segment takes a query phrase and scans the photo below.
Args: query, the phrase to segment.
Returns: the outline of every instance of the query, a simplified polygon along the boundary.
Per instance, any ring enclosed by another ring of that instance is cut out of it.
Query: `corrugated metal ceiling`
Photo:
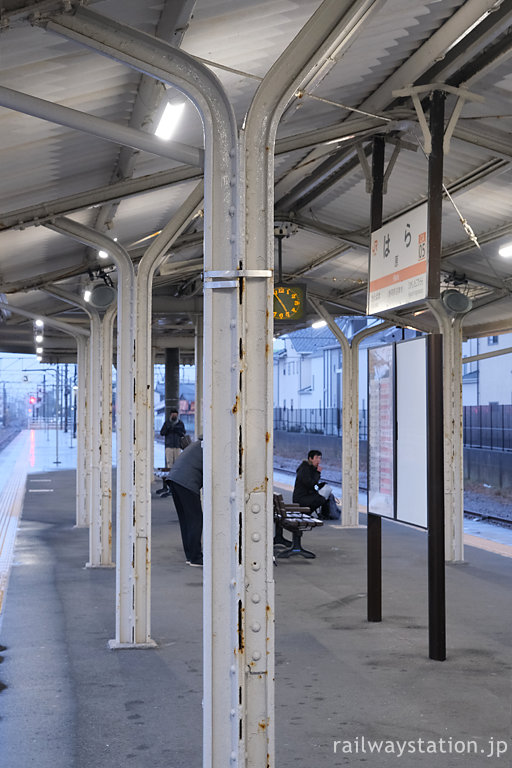
[[[507,290],[512,266],[497,255],[498,246],[512,235],[510,192],[512,150],[506,148],[512,128],[510,46],[506,33],[512,18],[510,4],[498,4],[486,23],[488,29],[478,41],[478,27],[468,39],[471,44],[460,43],[435,61],[427,55],[432,35],[456,42],[455,28],[463,28],[462,13],[469,18],[470,4],[460,0],[379,0],[340,52],[334,56],[327,74],[299,100],[291,100],[279,129],[277,140],[363,117],[370,131],[378,123],[345,107],[375,110],[393,122],[387,138],[420,145],[424,142],[410,98],[398,102],[391,93],[397,84],[389,79],[402,67],[401,84],[428,82],[430,67],[437,83],[471,65],[468,88],[486,97],[484,103],[466,102],[457,126],[477,134],[480,147],[455,135],[445,162],[445,184],[451,189],[460,213],[483,239],[481,251],[471,244],[451,203],[443,205],[443,243],[446,269],[492,275],[496,289]],[[164,227],[198,179],[160,186],[161,173],[183,172],[179,163],[144,152],[132,153],[104,140],[0,107],[0,293],[8,291],[11,305],[37,306],[39,292],[19,293],[24,277],[29,288],[37,278],[66,279],[66,271],[94,261],[94,255],[81,245],[36,224],[58,203],[58,211],[116,236],[127,247]],[[284,274],[301,274],[317,295],[343,303],[364,313],[370,200],[361,164],[344,160],[335,153],[350,151],[350,142],[327,146],[324,141],[275,156],[279,216],[299,222],[298,233],[284,242]],[[259,83],[319,5],[319,0],[208,0],[149,3],[139,0],[104,0],[90,3],[92,10],[153,35],[164,14],[181,25],[181,31],[166,27],[169,40],[178,34],[183,50],[208,62],[225,87],[240,127]],[[141,74],[29,22],[28,3],[0,1],[4,27],[0,37],[0,85],[103,118],[115,124],[150,130],[159,104],[141,88]],[[384,204],[384,216],[390,218],[424,200],[427,189],[427,162],[421,149],[402,148],[390,177]],[[512,329],[512,313],[498,292],[496,303],[466,316],[468,334],[488,326],[494,305],[496,329]],[[202,147],[202,124],[191,104],[174,139]],[[78,275],[66,281],[66,289],[79,291],[83,279]],[[8,346],[9,324],[0,327],[0,345]],[[69,311],[61,302],[44,297],[55,312]],[[200,255],[197,239],[187,246],[187,257]],[[124,178],[133,185],[116,195],[118,183]],[[69,196],[87,195],[78,210]],[[455,102],[451,95],[446,102],[448,117]],[[12,218],[27,228],[12,231]],[[385,156],[389,162],[395,144],[388,144]],[[480,6],[491,8],[494,3],[480,0]],[[113,202],[107,209],[101,205],[107,198]],[[367,150],[369,137],[361,143]]]

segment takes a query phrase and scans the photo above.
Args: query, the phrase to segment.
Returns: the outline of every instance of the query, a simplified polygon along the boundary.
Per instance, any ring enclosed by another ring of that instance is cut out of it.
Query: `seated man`
[[[329,487],[328,494],[324,495],[320,492],[325,484],[320,481],[321,473],[320,461],[322,456],[321,452],[317,450],[310,450],[308,454],[308,458],[301,463],[297,469],[296,474],[296,478],[292,500],[302,506],[308,506],[312,513],[320,507],[319,516],[323,519],[337,519],[340,515],[334,514],[334,510],[331,507],[331,497],[335,507],[336,503]]]

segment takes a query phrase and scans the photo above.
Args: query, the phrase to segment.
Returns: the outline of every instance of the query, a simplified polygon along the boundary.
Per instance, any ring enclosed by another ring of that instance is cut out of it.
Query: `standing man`
[[[166,465],[168,468],[172,467],[179,455],[181,450],[180,445],[180,440],[185,434],[186,430],[184,424],[178,416],[178,409],[172,408],[169,413],[169,417],[164,423],[160,431],[160,435],[165,437],[165,455]]]
[[[200,493],[203,483],[203,462],[202,441],[200,439],[190,444],[178,457],[169,472],[169,482],[173,499],[178,516],[183,545],[187,564],[191,566],[202,567],[203,563],[202,545],[201,543],[203,523],[203,517]]]

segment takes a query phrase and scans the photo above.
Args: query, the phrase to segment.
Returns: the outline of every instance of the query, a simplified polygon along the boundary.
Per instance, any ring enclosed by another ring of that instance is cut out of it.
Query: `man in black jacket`
[[[169,417],[164,423],[160,431],[160,435],[165,437],[165,453],[166,465],[168,468],[172,467],[177,458],[181,452],[180,443],[181,438],[185,435],[186,431],[184,424],[179,418],[177,409],[173,408],[169,412]]]
[[[322,453],[317,450],[310,450],[308,454],[308,458],[301,463],[296,472],[296,479],[292,498],[293,502],[310,508],[312,512],[320,508],[320,517],[326,519],[330,519],[329,504],[329,499],[327,499],[319,493],[316,487],[325,484],[320,482],[321,472],[320,461],[322,457]]]

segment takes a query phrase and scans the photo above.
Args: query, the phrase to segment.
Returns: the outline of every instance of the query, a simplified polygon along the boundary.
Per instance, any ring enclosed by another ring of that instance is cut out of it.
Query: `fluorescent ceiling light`
[[[510,243],[506,245],[499,248],[499,255],[505,258],[512,257],[512,243]]]
[[[315,329],[321,328],[326,326],[327,324],[328,323],[324,320],[321,320],[313,322],[311,327]]]
[[[184,102],[180,103],[167,103],[161,118],[155,132],[156,136],[166,141],[170,139],[180,119],[185,106]]]

